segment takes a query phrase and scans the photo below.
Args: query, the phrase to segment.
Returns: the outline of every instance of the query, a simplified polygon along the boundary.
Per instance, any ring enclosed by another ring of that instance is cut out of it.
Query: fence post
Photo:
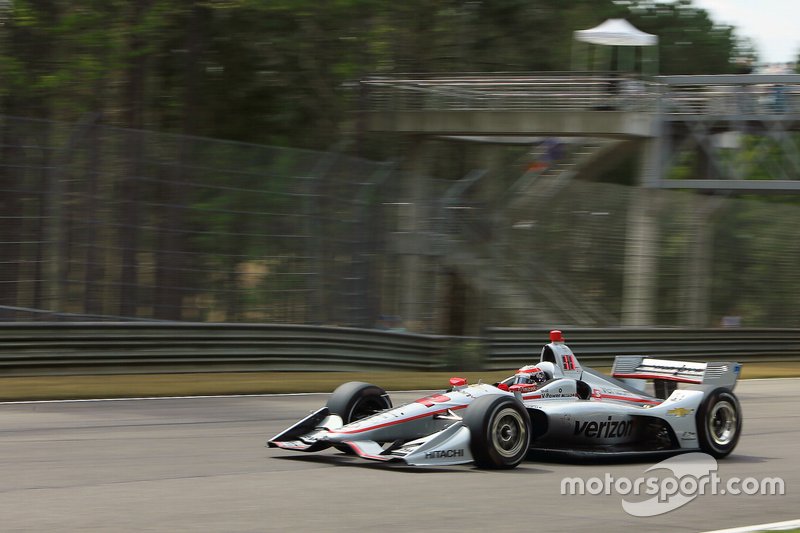
[[[67,267],[69,256],[69,244],[63,212],[63,206],[65,193],[63,180],[75,150],[80,140],[86,136],[86,132],[99,121],[101,115],[97,113],[87,113],[74,125],[67,141],[58,151],[54,159],[52,168],[48,174],[48,184],[46,198],[47,206],[45,210],[47,214],[47,220],[45,232],[45,242],[51,244],[47,248],[49,252],[47,260],[46,279],[51,302],[50,308],[55,312],[65,311],[67,296]]]

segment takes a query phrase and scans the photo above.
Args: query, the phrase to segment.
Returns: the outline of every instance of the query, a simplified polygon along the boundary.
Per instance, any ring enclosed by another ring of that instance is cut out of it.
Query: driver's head
[[[547,374],[544,371],[537,367],[533,366],[534,367],[523,367],[516,373],[512,384],[539,385],[548,380]]]

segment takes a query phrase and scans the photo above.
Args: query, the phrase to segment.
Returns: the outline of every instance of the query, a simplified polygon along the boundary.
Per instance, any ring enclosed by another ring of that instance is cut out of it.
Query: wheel
[[[375,413],[392,407],[391,401],[385,390],[375,385],[361,382],[349,382],[341,385],[333,392],[326,405],[331,413],[340,416],[345,424],[359,420]]]
[[[470,447],[476,465],[483,468],[507,469],[516,467],[525,457],[528,451],[531,433],[531,421],[526,409],[516,398],[502,395],[488,395],[479,397],[468,406],[463,417],[463,421],[470,431]]]
[[[741,432],[742,420],[741,408],[738,400],[732,392],[724,388],[718,388],[711,392],[701,404],[696,415],[696,419],[698,438],[701,450],[717,458],[725,457],[735,448]]]

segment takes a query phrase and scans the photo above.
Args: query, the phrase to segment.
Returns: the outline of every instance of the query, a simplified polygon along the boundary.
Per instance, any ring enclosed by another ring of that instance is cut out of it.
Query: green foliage
[[[180,3],[175,0],[15,0],[3,13],[0,40],[3,105],[0,111],[17,115],[43,115],[72,121],[88,111],[104,111],[105,121],[125,126],[124,111],[134,104],[124,90],[136,65],[144,93],[143,125],[156,129],[254,142],[325,149],[342,137],[355,99],[347,85],[367,75],[402,72],[491,71],[564,71],[570,69],[573,31],[598,24],[608,17],[625,17],[643,30],[660,35],[660,67],[663,74],[724,73],[736,70],[736,59],[752,53],[752,45],[738,39],[732,27],[713,25],[706,12],[693,6],[690,1],[524,0],[465,1],[461,0],[412,0],[391,3],[374,0],[311,1],[201,0]]]
[[[449,344],[445,354],[445,362],[447,370],[456,371],[477,371],[483,369],[485,348],[479,340],[471,339],[453,339]]]
[[[658,2],[651,0],[405,0],[397,3],[378,0],[127,0],[16,0],[0,5],[0,114],[77,121],[89,113],[101,115],[103,124],[299,148],[328,149],[354,133],[351,111],[357,107],[356,81],[367,76],[406,73],[567,71],[571,66],[574,30],[592,27],[611,17],[624,17],[643,30],[660,36],[660,71],[665,74],[708,74],[736,72],[739,57],[753,57],[752,44],[737,38],[733,28],[713,25],[705,11],[695,8],[689,0]],[[154,194],[162,204],[192,205],[191,215],[175,210],[151,215],[160,225],[174,224],[190,235],[184,242],[145,243],[155,250],[156,271],[179,270],[186,266],[163,250],[209,255],[231,288],[241,286],[238,270],[245,267],[270,271],[257,290],[280,290],[301,287],[304,280],[287,275],[290,250],[280,238],[293,215],[310,209],[305,196],[277,193],[291,188],[290,177],[315,174],[277,156],[266,162],[248,161],[249,154],[224,146],[207,147],[176,147],[177,159],[166,183],[147,191],[120,190],[117,194]],[[213,160],[241,160],[241,174],[189,175],[199,168],[213,168]],[[137,146],[125,144],[116,173],[136,176]],[[383,145],[371,145],[372,154],[392,154],[397,139],[387,137]],[[186,192],[175,183],[205,181],[214,187]],[[474,346],[458,347],[458,357],[479,364]],[[630,181],[632,161],[613,171],[624,182]],[[586,287],[597,292],[619,293],[617,280],[607,287]],[[268,226],[262,225],[255,212],[277,213]],[[122,214],[121,227],[132,226],[134,213]],[[346,216],[334,222],[322,221],[327,228],[347,225]],[[208,273],[197,272],[195,283],[213,282]],[[103,188],[115,177],[97,172]],[[108,232],[106,238],[124,240],[132,236]],[[237,239],[220,239],[220,235],[238,235]],[[252,290],[241,298],[258,298]],[[176,280],[154,281],[167,286]]]
[[[741,48],[746,46],[736,37],[734,29],[729,26],[715,25],[706,11],[694,6],[690,0],[677,0],[670,2],[657,2],[653,0],[637,0],[628,2],[632,15],[629,20],[640,29],[659,36],[659,58],[660,72],[664,74],[719,74],[734,73],[737,61],[745,51]]]
[[[715,260],[713,265],[712,288],[712,316],[741,315],[743,326],[762,325],[781,327],[793,327],[797,324],[796,298],[800,290],[800,281],[796,274],[797,261],[800,256],[800,241],[795,238],[792,220],[799,221],[797,207],[760,201],[738,200],[718,215],[714,240]]]

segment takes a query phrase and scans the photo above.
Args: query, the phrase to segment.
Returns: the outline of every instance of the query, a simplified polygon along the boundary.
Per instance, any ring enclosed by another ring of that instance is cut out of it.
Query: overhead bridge
[[[648,187],[775,192],[800,190],[800,155],[790,133],[800,130],[800,75],[751,75],[665,76],[643,79],[609,75],[583,75],[550,73],[531,75],[468,75],[425,77],[368,78],[361,82],[361,110],[363,127],[369,131],[428,136],[522,136],[596,137],[640,141],[639,146],[648,161],[640,182]],[[781,170],[769,180],[746,184],[748,165],[732,161],[728,152],[736,147],[736,136],[743,134],[769,139],[764,148],[781,151]],[[669,169],[680,153],[686,151],[695,152],[706,162],[693,179],[669,180]]]
[[[439,249],[439,264],[459,274],[477,293],[489,295],[488,313],[510,323],[604,325],[605,309],[579,309],[585,295],[570,293],[569,283],[559,283],[559,269],[535,261],[523,248],[507,246],[496,235],[518,235],[508,228],[531,228],[561,190],[575,181],[595,181],[624,160],[636,157],[639,188],[626,216],[621,325],[642,326],[656,323],[659,223],[651,194],[654,189],[683,189],[737,194],[800,193],[800,152],[795,137],[800,128],[800,75],[661,76],[643,79],[602,73],[538,73],[529,75],[511,74],[406,75],[364,78],[360,85],[360,126],[363,132],[401,134],[411,140],[403,185],[404,205],[414,206],[397,235],[403,239],[396,252],[402,259],[401,294],[409,296],[401,311],[404,317],[423,316],[411,302],[423,300],[426,258]],[[463,166],[490,170],[479,184],[468,175],[442,200],[443,209],[432,206],[433,190],[425,180],[440,163],[429,139],[470,140],[484,144],[515,142],[535,146],[527,155],[541,159],[545,154],[535,145],[550,136],[568,140],[570,151],[543,171],[519,168],[516,175],[503,178],[490,151],[480,146],[463,151],[473,160]],[[706,208],[693,211],[692,272],[682,323],[707,325],[708,257],[712,217],[718,204],[712,203]],[[514,318],[496,313],[492,306],[514,311]],[[444,239],[431,244],[431,236],[445,234]]]
[[[543,75],[532,77],[525,76],[432,78],[428,79],[370,79],[363,81],[366,125],[369,130],[428,135],[535,135],[625,137],[651,137],[658,134],[650,111],[659,99],[650,82],[637,82],[636,90],[639,94],[614,94],[621,89],[619,80],[598,77]]]

